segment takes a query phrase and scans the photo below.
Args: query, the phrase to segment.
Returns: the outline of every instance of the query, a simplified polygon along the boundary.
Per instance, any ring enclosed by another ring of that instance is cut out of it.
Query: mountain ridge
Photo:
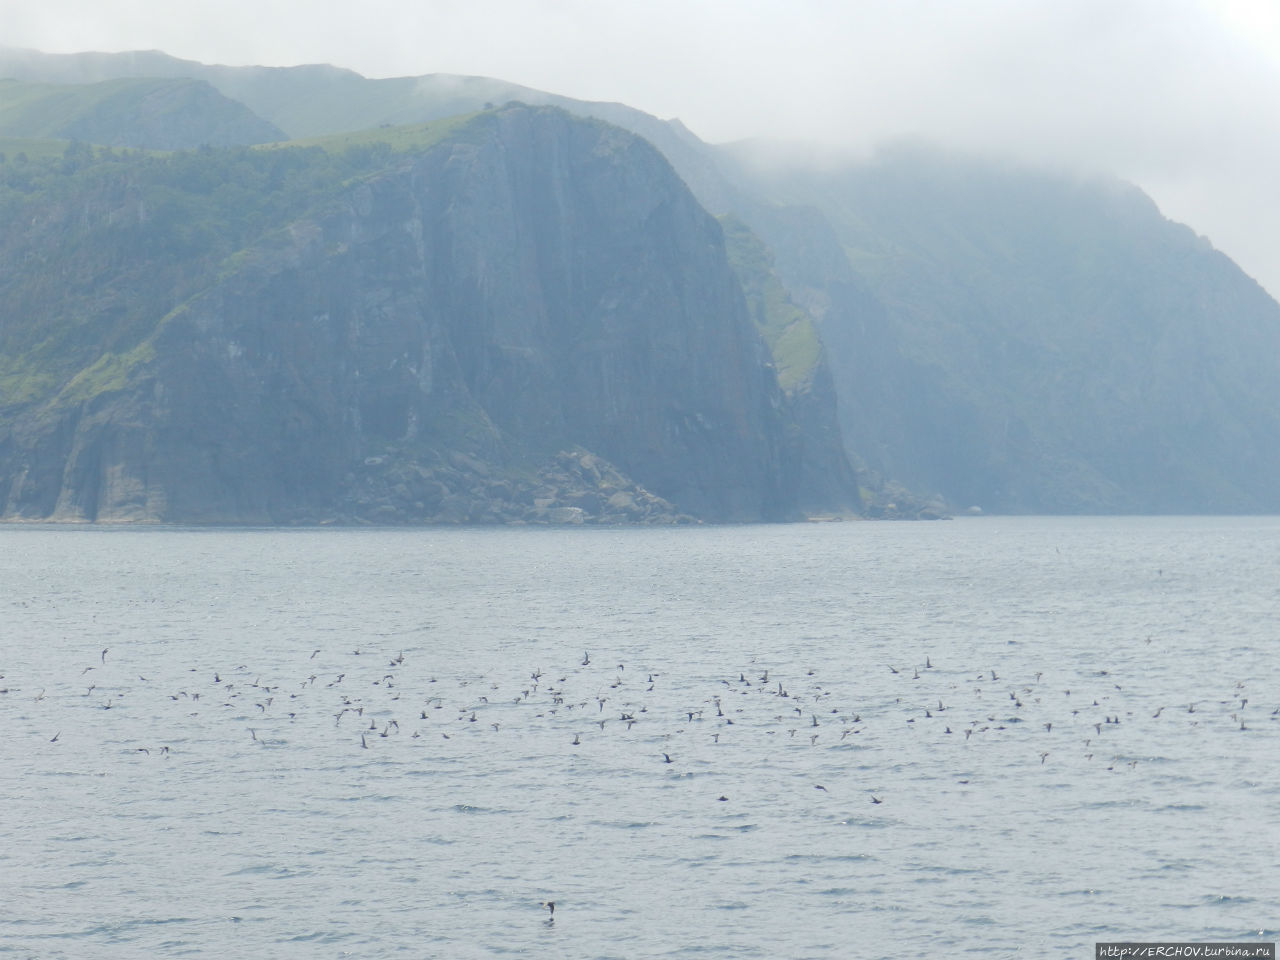
[[[738,223],[765,251],[749,257],[754,274],[737,276],[767,339],[779,330],[794,338],[798,326],[761,321],[763,305],[803,313],[820,346],[784,401],[798,419],[793,432],[808,490],[821,490],[823,478],[839,478],[822,498],[848,486],[841,462],[851,463],[861,494],[849,503],[888,515],[935,514],[931,501],[995,512],[1270,512],[1279,509],[1280,429],[1277,365],[1280,310],[1266,292],[1188,228],[1173,224],[1133,185],[1076,178],[915,145],[849,164],[818,157],[791,167],[744,162],[744,147],[706,145],[677,121],[662,121],[620,104],[590,104],[485,78],[426,77],[370,80],[338,67],[205,67],[158,54],[66,56],[62,59],[0,49],[0,70],[86,80],[124,69],[196,72],[230,96],[233,88],[293,134],[318,122],[318,105],[330,105],[329,135],[347,130],[353,140],[402,137],[404,127],[377,125],[481,110],[510,94],[622,125],[657,146],[707,211]],[[770,342],[775,373],[785,377],[787,342]]]
[[[1,301],[37,310],[24,335],[36,351],[40,314],[90,314],[67,334],[83,354],[41,389],[0,376],[6,427],[0,438],[0,508],[10,518],[206,522],[579,522],[791,519],[799,516],[787,407],[728,264],[719,225],[697,205],[661,155],[631,133],[549,108],[511,106],[469,120],[424,150],[400,154],[372,148],[336,156],[298,149],[84,160],[88,196],[71,189],[57,221],[33,227],[41,251],[84,249],[85,286],[49,303],[46,289],[0,288]],[[168,276],[147,268],[154,294],[141,290],[121,231],[148,212],[147,170],[160,197],[187,194],[169,226],[205,252],[160,244],[173,266]],[[241,226],[237,193],[256,184],[276,197],[282,211]],[[114,269],[131,308],[102,299]],[[11,362],[23,331],[9,321],[0,342]],[[76,243],[66,244],[66,224],[83,223],[86,208],[96,217]],[[33,245],[10,237],[8,256],[26,256]],[[122,166],[115,182],[93,163]],[[207,209],[206,187],[229,212]]]

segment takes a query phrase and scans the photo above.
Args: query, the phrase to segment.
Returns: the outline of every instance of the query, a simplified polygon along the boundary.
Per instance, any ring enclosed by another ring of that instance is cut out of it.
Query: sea
[[[0,957],[49,958],[722,958],[1092,958],[1097,942],[1276,942],[1280,925],[1280,518],[964,518],[947,521],[640,528],[256,529],[0,526]]]

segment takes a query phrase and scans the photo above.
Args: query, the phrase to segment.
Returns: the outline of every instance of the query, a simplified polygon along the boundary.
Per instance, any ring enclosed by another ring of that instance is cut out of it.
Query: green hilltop
[[[449,137],[457,134],[477,114],[467,113],[424,122],[398,125],[385,124],[367,129],[305,137],[261,145],[259,149],[267,150],[285,148],[316,148],[332,153],[383,145],[398,154],[424,150]]]
[[[242,104],[224,96],[206,82],[191,78],[162,78],[128,77],[87,84],[30,83],[12,79],[0,80],[0,136],[45,139],[77,140],[118,147],[141,147],[163,150],[255,143],[283,138],[284,133]]]

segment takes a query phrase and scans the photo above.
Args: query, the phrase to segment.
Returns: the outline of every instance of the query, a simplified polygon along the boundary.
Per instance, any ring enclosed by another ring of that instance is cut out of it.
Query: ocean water
[[[235,957],[668,958],[1086,957],[1104,940],[1276,941],[1280,904],[1280,518],[975,518],[936,523],[864,523],[663,529],[238,530],[0,528],[0,956],[47,958]]]

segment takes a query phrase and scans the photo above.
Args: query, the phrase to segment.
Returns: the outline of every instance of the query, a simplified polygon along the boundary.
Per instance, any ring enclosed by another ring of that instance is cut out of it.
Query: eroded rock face
[[[1166,218],[1138,188],[1118,182],[1062,175],[907,146],[839,170],[781,174],[766,186],[771,195],[806,205],[751,222],[777,254],[779,276],[819,321],[839,400],[845,444],[874,473],[962,510],[974,505],[988,513],[1273,513],[1280,508],[1280,376],[1280,305],[1204,239]]]
[[[630,133],[553,110],[514,106],[478,117],[452,137],[421,154],[395,156],[312,214],[289,224],[223,266],[201,292],[157,322],[147,358],[132,365],[123,383],[69,409],[29,413],[0,443],[0,491],[9,517],[200,522],[453,521],[459,522],[675,520],[688,515],[710,520],[783,519],[797,515],[795,469],[788,455],[790,413],[726,260],[721,232],[656,151]]]

